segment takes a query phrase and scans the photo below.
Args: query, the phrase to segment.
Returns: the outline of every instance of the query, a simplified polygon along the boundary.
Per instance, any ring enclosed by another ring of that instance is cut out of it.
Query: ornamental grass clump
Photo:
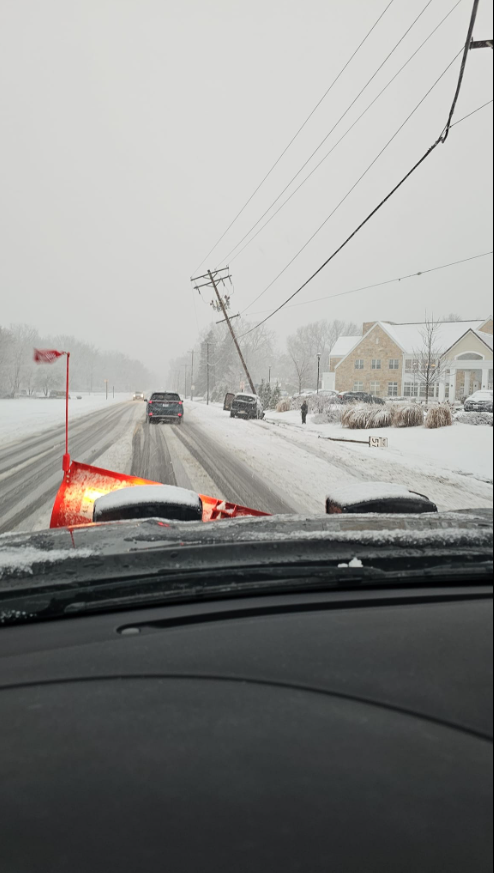
[[[394,419],[393,423],[395,427],[406,428],[423,426],[424,422],[424,415],[422,407],[417,404],[412,404],[405,406],[396,408],[394,411]]]
[[[435,406],[429,409],[425,421],[425,427],[431,429],[435,429],[450,426],[452,425],[453,421],[451,409],[447,406],[443,405]]]

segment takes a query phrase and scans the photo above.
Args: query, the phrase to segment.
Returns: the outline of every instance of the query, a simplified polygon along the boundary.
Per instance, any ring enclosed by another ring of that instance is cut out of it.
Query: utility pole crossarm
[[[470,49],[481,49],[488,48],[493,49],[493,40],[492,39],[488,40],[473,41],[473,39],[470,45]]]

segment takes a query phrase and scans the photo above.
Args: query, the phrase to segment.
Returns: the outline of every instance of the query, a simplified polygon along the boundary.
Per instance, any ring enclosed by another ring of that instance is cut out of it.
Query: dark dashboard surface
[[[487,588],[459,588],[400,592],[336,592],[190,604],[7,628],[0,631],[0,745],[2,760],[0,835],[2,868],[11,873],[102,871],[250,871],[438,871],[491,871],[492,769],[492,605]]]

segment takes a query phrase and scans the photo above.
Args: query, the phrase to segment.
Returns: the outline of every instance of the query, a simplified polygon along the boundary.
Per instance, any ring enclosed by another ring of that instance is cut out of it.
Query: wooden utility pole
[[[211,343],[206,341],[207,354],[206,355],[206,361],[207,393],[207,406],[210,402],[210,355],[209,351]]]
[[[196,279],[192,279],[193,282],[208,278],[208,281],[199,286],[194,286],[198,289],[207,286],[213,288],[218,302],[217,309],[222,312],[229,329],[238,354],[244,371],[253,394],[256,394],[256,390],[245,360],[236,336],[231,323],[231,320],[228,315],[225,303],[218,290],[215,278],[218,274],[225,270],[215,270],[214,274],[209,269],[206,275],[201,276]],[[221,279],[222,281],[230,276],[222,276]]]
[[[208,274],[224,316],[225,320],[227,323],[233,340],[248,381],[253,394],[256,394],[256,390],[242,352],[234,331],[222,298],[218,290],[213,274],[208,269]]]

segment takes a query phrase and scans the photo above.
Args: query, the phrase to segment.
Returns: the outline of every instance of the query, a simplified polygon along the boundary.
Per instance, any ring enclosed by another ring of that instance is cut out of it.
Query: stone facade
[[[343,391],[362,390],[372,394],[384,397],[396,395],[400,396],[402,392],[403,372],[403,353],[399,346],[392,340],[379,324],[375,325],[352,352],[335,366],[335,386],[337,391]],[[390,369],[390,361],[399,363],[397,368]],[[380,369],[376,363],[380,361]]]
[[[341,355],[340,357],[330,357],[329,371],[332,373],[335,372],[337,366],[341,361],[343,359]]]

